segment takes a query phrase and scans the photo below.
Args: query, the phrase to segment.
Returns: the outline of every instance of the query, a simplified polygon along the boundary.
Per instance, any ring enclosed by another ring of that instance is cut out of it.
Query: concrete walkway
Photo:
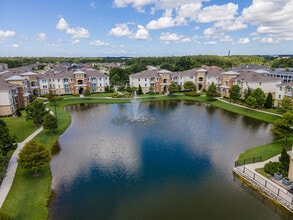
[[[221,98],[217,98],[217,100],[233,105],[244,108],[255,111],[259,112],[273,115],[283,117],[281,116],[283,115],[279,114],[274,113],[261,110],[257,109],[254,109],[246,106],[231,102],[225,100]]]
[[[10,159],[7,169],[6,175],[3,180],[0,187],[0,208],[1,208],[9,192],[12,185],[17,168],[18,164],[18,155],[20,151],[24,146],[25,144],[31,140],[43,130],[43,127],[41,127],[33,133],[22,142],[20,143],[18,143],[18,145],[11,158]]]

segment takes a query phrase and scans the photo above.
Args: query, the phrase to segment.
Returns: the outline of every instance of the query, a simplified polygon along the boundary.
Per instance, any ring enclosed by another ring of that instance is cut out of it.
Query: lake
[[[52,189],[55,196],[50,205],[50,219],[99,219],[103,220],[160,219],[239,219],[283,219],[288,213],[279,215],[271,208],[254,197],[233,180],[232,168],[239,154],[247,149],[273,141],[270,124],[215,108],[207,104],[182,101],[160,101],[155,102],[138,103],[116,104],[85,104],[68,106],[67,110],[72,118],[72,123],[68,128],[59,138],[59,149],[51,161],[52,181]]]

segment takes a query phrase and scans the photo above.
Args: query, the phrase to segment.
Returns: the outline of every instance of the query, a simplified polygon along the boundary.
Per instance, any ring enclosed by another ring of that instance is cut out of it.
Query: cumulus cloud
[[[99,40],[94,40],[96,41],[93,41],[89,43],[90,45],[99,46],[104,46],[108,45],[108,44],[104,42]]]
[[[18,48],[20,46],[17,44],[12,44],[13,49],[14,48]]]
[[[250,39],[248,38],[241,38],[235,43],[238,44],[246,44],[250,42]]]
[[[187,37],[183,36],[185,35],[181,35],[174,33],[165,32],[161,33],[161,34],[159,38],[159,40],[165,43],[169,42],[170,41],[177,42],[181,42],[185,43],[187,42],[191,42],[191,39]]]
[[[172,27],[175,25],[175,22],[172,17],[172,11],[171,9],[167,9],[163,15],[162,17],[161,17],[157,20],[153,20],[149,22],[146,26],[147,29],[152,29],[150,30]]]
[[[229,4],[219,5],[214,5],[203,8],[199,13],[197,17],[197,21],[203,23],[208,23],[221,20],[229,20],[234,19],[236,14],[237,14],[238,9],[238,5],[233,3],[227,3]]]
[[[56,29],[60,31],[66,31],[64,32],[72,36],[72,38],[87,38],[91,35],[90,34],[88,30],[82,27],[71,28],[67,22],[64,18],[60,18],[58,23],[56,25]]]
[[[134,30],[130,30],[127,23],[123,23],[121,24],[116,24],[116,27],[111,29],[108,33],[110,35],[112,35],[116,37],[125,37],[135,39],[145,40],[149,39],[149,33],[147,29],[145,29],[145,27],[141,25],[137,25],[135,29]],[[130,25],[132,25],[133,24],[128,24]]]
[[[242,18],[248,22],[256,26],[257,28],[257,32],[261,34],[273,36],[279,40],[293,40],[293,21],[292,17],[293,5],[293,0],[282,0],[278,1],[274,0],[253,0],[252,5],[247,8],[243,9],[242,14]]]
[[[9,31],[11,30],[4,31],[0,30],[0,41],[7,39],[6,38],[14,36],[16,33],[15,31]]]

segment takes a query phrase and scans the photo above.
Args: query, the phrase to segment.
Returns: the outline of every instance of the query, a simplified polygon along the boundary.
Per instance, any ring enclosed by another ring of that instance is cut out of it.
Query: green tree
[[[254,90],[251,95],[253,97],[256,99],[257,107],[258,109],[263,107],[265,102],[266,98],[265,94],[261,88],[258,88]]]
[[[230,98],[233,102],[237,102],[237,99],[238,101],[241,97],[241,88],[237,85],[233,85],[230,90],[229,92],[230,94]]]
[[[0,120],[0,155],[6,156],[9,151],[15,149],[17,145],[16,146],[16,141],[14,137],[13,137],[9,134],[9,130],[6,124],[3,120]]]
[[[284,96],[279,102],[279,112],[280,110],[283,114],[284,113],[288,111],[292,111],[292,108],[293,106],[291,98],[287,97],[288,96]]]
[[[52,91],[53,90],[49,90],[49,92],[47,96],[47,100],[50,102],[53,102],[55,100],[55,96]]]
[[[252,91],[252,90],[249,86],[246,90],[245,88],[244,95],[244,100],[246,100],[250,95],[251,97]]]
[[[37,99],[32,102],[32,103],[27,106],[25,110],[26,110],[26,120],[33,120],[33,122],[37,127],[41,126],[43,122],[43,118],[47,113],[45,106],[42,102]]]
[[[282,138],[285,138],[285,144],[287,147],[288,142],[287,138],[293,136],[293,128],[292,130],[293,122],[293,113],[291,112],[287,112],[283,114],[283,117],[276,121],[272,130],[273,133]]]
[[[192,91],[196,90],[196,87],[194,83],[190,81],[186,81],[188,82],[185,82],[183,86],[185,90],[190,91]]]
[[[89,97],[91,94],[89,89],[87,87],[84,91],[83,95],[86,97]]]
[[[43,128],[49,130],[52,135],[57,129],[58,127],[58,119],[53,115],[49,113],[45,115],[43,119]]]
[[[266,100],[264,104],[265,108],[268,108],[266,109],[272,108],[273,104],[273,102],[272,93],[269,92],[266,98]]]
[[[283,166],[283,168],[287,171],[289,170],[290,158],[290,156],[287,152],[285,148],[283,148],[281,154],[281,156],[279,158],[279,162],[281,162]]]
[[[213,81],[211,85],[209,85],[206,95],[208,99],[214,99],[214,98],[219,96],[219,92],[218,94],[217,89]]]
[[[35,174],[37,174],[38,169],[42,168],[43,166],[49,162],[51,157],[48,149],[37,141],[36,140],[32,140],[28,142],[27,142],[20,152],[18,161],[20,166],[25,169],[29,169],[34,170]]]
[[[173,82],[172,81],[168,87],[168,90],[171,96],[173,93],[180,91],[179,90],[179,89],[177,85]]]
[[[143,94],[141,85],[139,84],[138,90],[137,91],[137,95],[139,95]]]
[[[251,96],[248,96],[245,101],[246,105],[252,108],[256,108],[257,107],[257,103],[255,98]]]

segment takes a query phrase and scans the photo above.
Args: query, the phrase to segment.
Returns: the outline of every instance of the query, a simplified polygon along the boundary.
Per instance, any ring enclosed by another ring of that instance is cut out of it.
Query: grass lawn
[[[51,175],[49,169],[49,164],[43,168],[43,169],[39,171],[40,176],[33,176],[33,171],[29,171],[18,167],[12,187],[1,209],[2,210],[10,215],[11,219],[18,220],[44,220],[48,218],[48,210],[47,206],[50,193],[51,179]]]
[[[41,175],[36,177],[32,175],[33,173],[32,171],[28,171],[18,167],[13,184],[9,193],[1,209],[5,212],[9,214],[14,220],[44,220],[48,218],[48,201],[50,196],[51,184],[51,175],[49,167],[49,164],[40,171]],[[55,144],[59,136],[63,133],[70,123],[71,120],[69,114],[63,110],[64,105],[59,104],[61,105],[57,105],[58,127],[56,134],[50,135],[48,131],[45,130],[35,137],[35,139],[44,145],[49,149],[52,150],[53,145]],[[52,106],[47,106],[50,108]]]
[[[264,161],[268,159],[281,153],[282,149],[285,147],[285,148],[287,151],[291,150],[292,146],[293,139],[288,139],[288,144],[285,146],[285,139],[280,139],[271,143],[255,147],[248,150],[239,155],[238,161],[242,161],[242,160],[250,158],[262,156],[262,161]]]
[[[26,115],[26,113],[23,109],[23,111],[21,111],[22,115],[21,117],[10,117],[0,118],[2,120],[6,123],[9,129],[11,136],[15,136],[17,142],[22,142],[22,141],[36,130],[38,129],[33,123],[32,121],[28,121],[25,119]]]

